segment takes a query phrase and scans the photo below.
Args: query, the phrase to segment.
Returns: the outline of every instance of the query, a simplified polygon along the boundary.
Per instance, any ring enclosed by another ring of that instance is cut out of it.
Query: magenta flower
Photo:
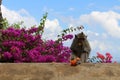
[[[71,34],[69,34],[62,37],[63,40],[72,39],[73,37],[73,35]]]
[[[9,52],[4,52],[3,55],[6,60],[9,59],[13,58],[12,57],[12,54]]]
[[[18,47],[14,46],[13,46],[10,48],[12,53],[20,53],[20,49]]]
[[[21,60],[22,56],[20,53],[14,53],[12,54],[14,59],[17,60]]]
[[[69,48],[65,46],[63,46],[63,42],[59,43],[53,40],[45,40],[47,41],[42,40],[41,35],[37,34],[36,36],[35,32],[36,33],[38,28],[32,28],[27,30],[23,28],[21,29],[17,29],[13,27],[9,27],[9,28],[2,30],[0,30],[1,34],[0,42],[1,41],[0,47],[1,45],[2,47],[0,48],[1,54],[5,55],[2,57],[6,59],[6,63],[8,59],[8,63],[9,61],[9,60],[17,63],[18,62],[68,62],[70,58],[70,54],[71,52],[70,48]],[[71,39],[74,37],[70,34],[63,36],[63,40]]]
[[[54,56],[52,55],[46,55],[45,58],[46,58],[46,62],[56,62],[56,60]]]
[[[0,48],[0,53],[2,50],[2,48]]]
[[[37,32],[38,28],[32,27],[34,28],[29,29],[28,32],[29,33],[33,33]]]
[[[111,62],[112,57],[110,53],[106,53],[106,63],[111,63],[112,61]]]

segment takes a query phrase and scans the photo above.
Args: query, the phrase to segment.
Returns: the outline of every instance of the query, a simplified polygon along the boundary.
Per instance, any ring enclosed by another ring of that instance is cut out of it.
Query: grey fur
[[[87,60],[89,56],[91,49],[91,48],[87,39],[87,36],[82,32],[76,35],[75,36],[75,37],[72,43],[70,49],[71,47],[72,53],[72,58],[79,57],[80,58],[82,63],[85,63]]]

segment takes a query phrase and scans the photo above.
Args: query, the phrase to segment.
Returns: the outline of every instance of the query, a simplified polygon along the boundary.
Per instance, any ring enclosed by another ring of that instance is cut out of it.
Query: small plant
[[[37,33],[35,34],[39,34],[42,35],[44,31],[45,22],[47,18],[48,13],[46,12],[43,16],[43,17],[40,21],[40,23],[38,27]]]
[[[57,34],[59,35],[57,37],[59,38],[55,41],[59,42],[66,41],[69,39],[72,39],[73,37],[72,33],[71,35],[70,33],[74,31],[78,31],[77,30],[79,31],[85,28],[83,26],[79,26],[77,27],[72,27],[62,30],[61,34]]]
[[[107,52],[105,55],[105,56],[102,54],[98,52],[97,51],[97,56],[93,56],[93,57],[88,59],[88,62],[97,63],[112,63],[112,58],[113,58],[110,53]]]

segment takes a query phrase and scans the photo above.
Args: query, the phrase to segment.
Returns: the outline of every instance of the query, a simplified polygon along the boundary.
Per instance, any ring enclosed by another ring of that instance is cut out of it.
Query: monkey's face
[[[78,34],[80,35],[75,35],[75,38],[79,40],[83,40],[87,39],[87,36],[86,36],[82,34]]]
[[[86,39],[84,38],[78,38],[79,41],[84,41]]]
[[[80,37],[82,36],[75,36],[75,38],[79,41],[84,41],[86,38],[86,36]]]
[[[82,45],[86,38],[86,36],[76,35],[75,38],[77,40],[77,44],[79,47],[82,46]]]

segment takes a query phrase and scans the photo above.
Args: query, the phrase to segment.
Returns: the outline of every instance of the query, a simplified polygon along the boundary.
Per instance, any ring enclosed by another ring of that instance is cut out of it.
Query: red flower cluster
[[[102,54],[98,52],[97,53],[97,58],[100,58],[102,61],[102,63],[111,63],[112,62],[112,58],[113,58],[110,53],[107,52],[105,55],[105,56]]]

